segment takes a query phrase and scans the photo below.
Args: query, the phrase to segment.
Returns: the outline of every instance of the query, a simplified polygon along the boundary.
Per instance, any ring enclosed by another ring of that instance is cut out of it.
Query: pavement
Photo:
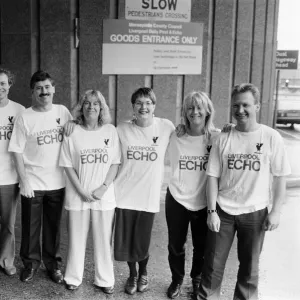
[[[170,167],[166,166],[164,181],[161,192],[161,212],[156,215],[153,230],[148,271],[150,282],[150,287],[149,291],[131,296],[124,293],[124,286],[129,273],[126,263],[115,262],[115,273],[116,281],[114,294],[109,296],[104,294],[92,284],[94,271],[93,262],[93,253],[91,235],[89,236],[86,250],[85,267],[83,282],[79,289],[73,292],[65,289],[64,285],[57,285],[48,278],[45,268],[41,267],[33,281],[29,283],[24,283],[19,280],[20,271],[22,267],[22,263],[19,257],[21,231],[20,218],[20,206],[18,204],[16,224],[16,259],[17,275],[8,278],[4,273],[0,272],[0,300],[20,300],[26,299],[30,300],[49,299],[82,299],[86,300],[93,299],[137,299],[146,300],[167,299],[166,292],[171,280],[171,275],[168,263],[167,236],[167,228],[165,218],[164,202],[166,189],[170,175]],[[280,227],[275,231],[267,233],[261,258],[260,273],[259,300],[300,300],[299,274],[300,260],[300,223],[299,219],[300,203],[300,170],[299,149],[300,143],[292,136],[280,132],[284,138],[292,168],[293,174],[287,179],[287,195],[283,210]],[[236,241],[234,241],[226,266],[221,293],[221,300],[232,300],[237,273],[238,265],[236,249]],[[191,299],[192,288],[189,273],[191,268],[192,248],[191,238],[189,233],[186,245],[186,274],[181,295],[178,299]],[[67,253],[67,245],[66,214],[64,211],[61,227],[61,253],[63,261],[62,269],[64,272]]]

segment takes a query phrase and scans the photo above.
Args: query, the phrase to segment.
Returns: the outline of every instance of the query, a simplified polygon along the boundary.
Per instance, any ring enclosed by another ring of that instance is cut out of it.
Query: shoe
[[[64,283],[63,282],[64,278],[62,273],[61,270],[57,269],[52,269],[54,270],[48,270],[48,274],[51,280],[58,284]]]
[[[132,276],[128,278],[125,286],[125,292],[130,295],[132,295],[136,293],[137,289],[137,278],[136,276]]]
[[[6,267],[2,268],[4,273],[8,276],[12,276],[16,274],[16,270],[15,266],[10,266],[12,267]]]
[[[181,284],[177,283],[173,281],[172,282],[169,287],[167,292],[167,296],[172,299],[176,298],[180,295],[181,289]]]
[[[20,276],[20,280],[23,282],[28,282],[32,281],[33,278],[37,271],[37,269],[30,268],[26,268],[22,270]]]
[[[109,286],[111,287],[100,287],[101,290],[106,294],[113,294],[114,292],[114,286]]]
[[[193,291],[194,298],[195,296],[196,298],[199,293],[199,289],[200,283],[199,281],[192,281]]]
[[[78,289],[78,286],[70,284],[66,284],[66,288],[69,290],[73,291]]]
[[[140,292],[144,292],[148,290],[148,276],[146,275],[141,275],[138,280],[137,285],[137,290]]]

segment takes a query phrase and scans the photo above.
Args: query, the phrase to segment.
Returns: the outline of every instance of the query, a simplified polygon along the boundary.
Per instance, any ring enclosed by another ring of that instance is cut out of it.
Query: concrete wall
[[[11,69],[17,76],[17,83],[11,90],[10,98],[27,106],[31,103],[29,85],[30,75],[39,68],[47,70],[56,80],[56,92],[55,101],[72,107],[82,92],[89,88],[101,90],[109,104],[115,123],[131,117],[132,113],[130,102],[130,96],[135,89],[143,85],[153,87],[158,99],[156,115],[165,117],[177,124],[180,120],[180,110],[184,95],[193,90],[203,90],[209,93],[216,107],[217,117],[215,123],[219,126],[231,120],[230,111],[230,91],[233,85],[242,82],[252,82],[260,88],[262,96],[262,109],[260,115],[260,122],[272,125],[273,95],[275,75],[274,67],[278,10],[279,0],[192,0],[192,11],[191,22],[204,22],[203,55],[202,75],[167,76],[117,75],[102,75],[102,20],[108,18],[117,18],[121,19],[125,17],[125,0],[1,0],[0,6],[1,30],[0,65]],[[76,44],[75,23],[77,17],[79,44]]]

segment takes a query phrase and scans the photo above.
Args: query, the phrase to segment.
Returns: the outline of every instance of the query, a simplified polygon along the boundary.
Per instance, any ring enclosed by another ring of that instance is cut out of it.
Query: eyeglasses
[[[149,107],[153,105],[153,102],[151,101],[144,102],[138,101],[136,101],[134,105],[138,107],[140,107],[144,106]]]

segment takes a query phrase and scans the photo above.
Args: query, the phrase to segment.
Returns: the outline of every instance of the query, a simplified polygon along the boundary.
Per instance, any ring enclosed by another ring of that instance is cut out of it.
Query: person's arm
[[[93,197],[99,200],[101,200],[101,199],[105,193],[112,182],[113,182],[117,175],[119,167],[119,164],[112,164],[110,167],[110,168],[102,185],[96,189],[92,192]]]
[[[64,167],[65,171],[70,181],[83,201],[88,202],[93,202],[97,200],[91,195],[82,188],[84,187],[82,187],[76,172],[73,167]]]
[[[63,127],[64,131],[64,135],[68,137],[72,134],[75,128],[78,124],[78,121],[74,120],[70,120],[66,122]]]
[[[30,198],[34,197],[34,192],[27,178],[28,178],[26,172],[23,158],[23,154],[21,153],[12,152],[16,167],[17,172],[19,177],[20,191],[21,195],[26,196],[24,197]]]
[[[207,207],[208,213],[207,224],[210,230],[213,231],[218,232],[220,228],[220,219],[216,210],[216,206],[218,193],[218,179],[217,177],[209,176],[208,174],[206,190],[207,198]]]
[[[281,210],[285,195],[286,187],[286,177],[284,176],[277,176],[272,180],[274,180],[273,185],[273,203],[272,208],[267,217],[264,224],[264,228],[266,231],[270,231],[275,229],[279,226]]]

